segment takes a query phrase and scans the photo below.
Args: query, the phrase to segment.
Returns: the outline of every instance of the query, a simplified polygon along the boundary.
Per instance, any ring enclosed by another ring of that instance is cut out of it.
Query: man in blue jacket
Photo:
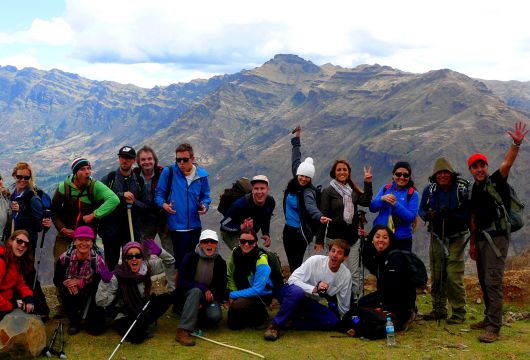
[[[207,171],[194,164],[194,154],[191,144],[185,143],[179,145],[176,149],[176,164],[165,168],[160,176],[155,192],[155,203],[166,212],[167,220],[173,247],[176,268],[178,268],[185,254],[194,250],[198,243],[201,231],[201,224],[200,215],[204,215],[207,211],[211,202]]]

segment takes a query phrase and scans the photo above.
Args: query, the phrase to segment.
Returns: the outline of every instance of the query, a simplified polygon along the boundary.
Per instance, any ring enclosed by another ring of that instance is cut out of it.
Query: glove
[[[108,283],[111,281],[113,274],[108,268],[107,264],[105,263],[104,262],[100,268],[100,274],[101,278],[104,283]]]
[[[159,256],[161,254],[162,250],[160,246],[153,240],[155,239],[146,239],[143,244],[145,249],[147,249],[149,253],[150,254]]]

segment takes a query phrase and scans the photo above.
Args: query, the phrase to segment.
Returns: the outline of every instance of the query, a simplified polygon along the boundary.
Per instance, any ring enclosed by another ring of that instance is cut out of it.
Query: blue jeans
[[[335,330],[340,320],[329,308],[306,296],[305,291],[301,288],[295,285],[284,284],[278,293],[278,299],[281,304],[280,310],[272,320],[272,324],[282,327],[291,319],[296,329],[307,330],[315,330],[330,331]]]

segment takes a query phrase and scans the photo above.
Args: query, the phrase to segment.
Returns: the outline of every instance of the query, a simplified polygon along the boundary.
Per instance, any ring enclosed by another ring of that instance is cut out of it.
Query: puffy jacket
[[[267,296],[271,296],[273,292],[272,291],[273,285],[271,279],[270,280],[271,269],[268,263],[268,259],[266,254],[263,253],[257,258],[255,270],[248,275],[248,281],[251,287],[244,289],[238,289],[234,276],[234,272],[237,266],[234,261],[234,255],[232,255],[228,265],[228,283],[227,288],[229,291],[229,298],[231,299],[255,297]],[[242,251],[239,247],[234,249],[234,251]]]
[[[208,173],[202,167],[196,167],[195,179],[188,185],[186,178],[180,169],[175,165],[164,168],[155,191],[155,203],[160,209],[165,202],[166,190],[169,185],[170,189],[168,203],[173,202],[173,209],[177,212],[174,214],[166,214],[168,221],[168,226],[170,231],[181,230],[188,230],[201,228],[201,223],[198,211],[201,203],[208,209],[211,202],[210,193],[210,189],[208,181]],[[173,172],[172,183],[168,184],[170,170]]]
[[[373,213],[379,212],[377,216],[374,220],[373,225],[381,224],[389,227],[393,229],[397,239],[406,239],[412,237],[412,225],[418,213],[419,205],[419,194],[415,189],[409,201],[408,196],[408,188],[397,189],[395,182],[392,183],[389,189],[385,184],[376,195],[370,204],[370,211]],[[395,195],[397,199],[397,203],[393,206],[381,199],[382,195],[391,194]],[[394,227],[390,226],[392,220]]]
[[[18,265],[14,260],[7,263],[6,258],[7,256],[5,246],[0,246],[0,312],[8,312],[14,309],[13,303],[15,299],[26,299],[33,296],[33,292],[26,284],[23,279],[23,276],[18,269]]]

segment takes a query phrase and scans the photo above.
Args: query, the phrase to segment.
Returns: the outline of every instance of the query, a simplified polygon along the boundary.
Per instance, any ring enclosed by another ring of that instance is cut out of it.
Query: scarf
[[[91,263],[92,261],[92,256],[96,256],[94,255],[92,249],[85,260],[78,259],[77,251],[73,250],[70,256],[70,261],[67,269],[66,270],[66,274],[68,278],[76,278],[83,279],[88,282],[91,278],[96,269],[92,269]],[[63,256],[63,265],[65,260]],[[82,266],[79,268],[80,264]]]
[[[133,273],[125,262],[115,267],[115,275],[118,280],[120,295],[121,295],[126,308],[131,315],[136,316],[141,310],[145,304],[145,299],[149,297],[151,289],[151,283],[150,274],[151,272],[146,262],[143,262],[138,273]],[[139,283],[144,283],[144,295],[140,294],[138,287]]]
[[[354,206],[352,198],[352,189],[349,184],[345,185],[339,182],[334,178],[330,183],[331,187],[333,187],[342,198],[344,207],[343,214],[343,218],[346,223],[351,226],[354,214]]]
[[[259,247],[255,246],[248,254],[243,254],[243,253],[240,247],[236,248],[233,253],[234,271],[234,279],[236,286],[238,290],[246,289],[250,287],[250,283],[248,278],[251,273],[255,272],[256,267],[256,263],[260,255]]]
[[[196,268],[194,279],[195,282],[203,284],[207,286],[211,285],[213,278],[213,274],[215,259],[218,255],[218,247],[212,256],[208,256],[204,253],[199,244],[197,244],[195,252],[199,257]]]

